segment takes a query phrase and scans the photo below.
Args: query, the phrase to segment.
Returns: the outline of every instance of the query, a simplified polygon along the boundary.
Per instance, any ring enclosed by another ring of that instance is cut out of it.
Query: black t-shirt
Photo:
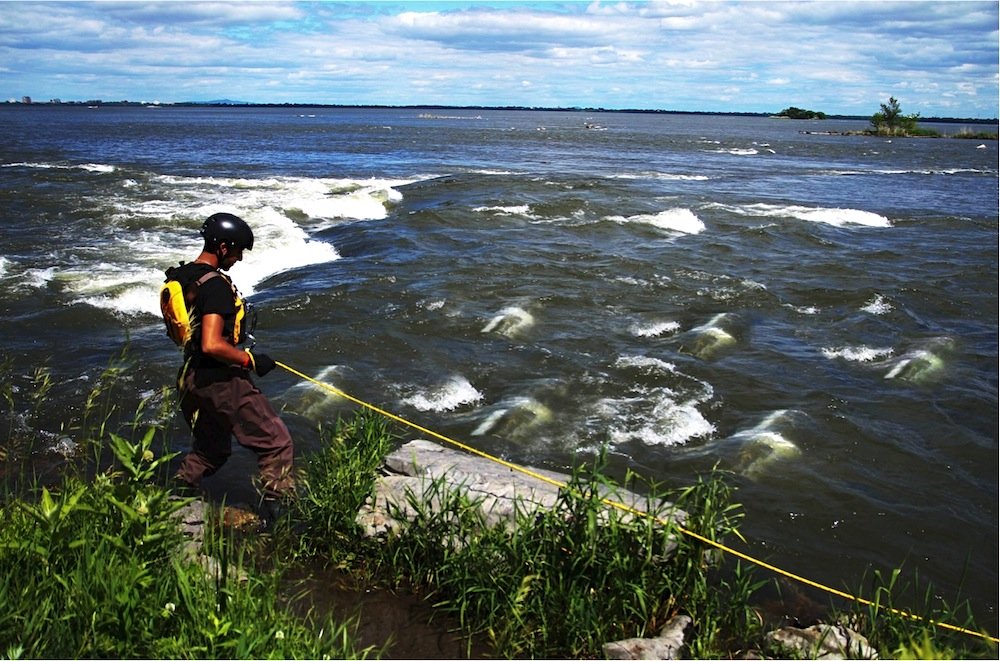
[[[219,314],[224,318],[223,337],[232,338],[236,317],[236,301],[231,282],[225,274],[219,272],[219,277],[211,277],[198,286],[195,298],[190,313],[193,329],[192,338],[185,351],[192,359],[193,365],[200,368],[229,367],[228,363],[220,362],[201,353],[201,317],[206,314]],[[204,275],[213,270],[211,266],[196,262],[189,262],[172,269],[171,276],[179,281],[185,291]]]

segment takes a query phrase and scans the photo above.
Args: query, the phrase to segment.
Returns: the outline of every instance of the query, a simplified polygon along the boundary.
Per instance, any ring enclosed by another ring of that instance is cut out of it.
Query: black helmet
[[[233,250],[243,249],[252,250],[254,239],[252,231],[245,221],[237,216],[227,213],[216,213],[208,218],[204,223],[200,231],[201,236],[205,239],[206,248],[214,251],[222,244],[226,244]]]

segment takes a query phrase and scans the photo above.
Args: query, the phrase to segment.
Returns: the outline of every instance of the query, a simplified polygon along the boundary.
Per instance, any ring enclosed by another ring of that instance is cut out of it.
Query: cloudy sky
[[[766,1],[534,2],[505,1],[401,2],[11,2],[0,0],[0,99],[117,100],[174,102],[225,99],[268,103],[584,107],[714,111],[776,112],[791,105],[836,114],[871,115],[890,95],[898,98],[905,112],[919,112],[922,116],[993,117],[998,116],[998,1],[939,0],[931,2]]]

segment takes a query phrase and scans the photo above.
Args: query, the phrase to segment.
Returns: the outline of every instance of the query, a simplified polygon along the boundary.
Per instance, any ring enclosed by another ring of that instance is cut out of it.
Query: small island
[[[802,109],[794,106],[790,106],[773,116],[778,118],[799,119],[826,119],[827,117],[825,113],[817,111]]]
[[[997,140],[997,133],[988,131],[974,131],[963,129],[957,133],[945,136],[938,131],[918,126],[920,113],[904,114],[898,100],[891,96],[886,103],[880,104],[880,110],[869,118],[870,127],[860,131],[799,131],[805,134],[834,135],[858,135],[892,137],[923,137],[936,138],[947,137],[986,140]],[[802,109],[792,106],[771,117],[778,118],[801,119],[827,119],[826,115],[821,112]]]

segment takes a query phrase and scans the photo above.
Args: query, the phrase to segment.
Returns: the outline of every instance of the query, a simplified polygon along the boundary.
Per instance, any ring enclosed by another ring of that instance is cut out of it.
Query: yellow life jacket
[[[194,334],[194,324],[191,318],[191,310],[199,287],[208,280],[223,275],[216,270],[208,271],[185,289],[178,280],[171,277],[172,269],[167,272],[168,278],[160,288],[160,308],[165,323],[167,335],[180,347],[185,347]],[[246,340],[246,320],[248,307],[231,281],[223,276],[233,292],[236,312],[232,335],[228,338],[234,346]]]

